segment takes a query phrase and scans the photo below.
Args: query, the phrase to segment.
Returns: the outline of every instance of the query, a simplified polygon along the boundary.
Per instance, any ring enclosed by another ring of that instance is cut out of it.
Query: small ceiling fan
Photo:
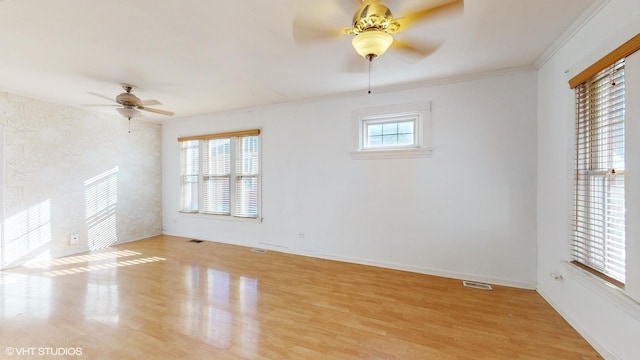
[[[350,27],[340,29],[330,25],[320,23],[314,18],[305,17],[305,18],[298,17],[294,20],[293,29],[294,40],[298,43],[302,43],[335,38],[345,34],[355,35],[352,41],[352,45],[358,54],[370,61],[386,52],[391,47],[406,51],[422,57],[426,56],[436,51],[440,44],[427,44],[408,41],[397,40],[391,35],[404,31],[416,22],[422,21],[460,11],[464,8],[464,0],[450,0],[442,2],[438,5],[416,10],[401,17],[395,18],[389,8],[381,3],[381,0],[358,0],[361,5],[355,13]]]
[[[120,84],[125,91],[116,96],[115,100],[97,93],[89,93],[91,94],[116,103],[119,105],[103,104],[90,104],[85,106],[119,106],[116,110],[122,115],[130,120],[132,118],[141,115],[140,110],[159,114],[169,116],[173,116],[174,112],[157,109],[148,107],[148,105],[162,105],[159,101],[151,99],[147,100],[142,100],[133,94],[132,92],[135,88],[134,84],[122,83]]]

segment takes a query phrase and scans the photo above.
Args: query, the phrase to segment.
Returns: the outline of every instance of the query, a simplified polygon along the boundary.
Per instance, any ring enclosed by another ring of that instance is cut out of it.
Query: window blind
[[[198,212],[198,199],[199,193],[198,189],[199,179],[199,142],[195,140],[180,142],[180,157],[181,179],[181,201],[180,210],[186,212]]]
[[[206,214],[221,215],[228,215],[238,217],[258,218],[260,210],[260,129],[247,130],[185,137],[178,138],[180,150],[181,172],[181,211]]]
[[[625,114],[625,93],[624,60],[623,58],[576,87],[576,113],[577,123],[575,203],[573,241],[571,249],[574,260],[622,283],[625,282],[625,189],[624,180],[625,158],[624,150]]]
[[[259,136],[244,136],[238,138],[236,161],[236,175],[236,215],[246,217],[257,217],[258,211],[258,194],[259,154]]]
[[[203,194],[203,213],[230,215],[231,162],[231,138],[218,139],[204,140],[203,165],[203,185],[205,188]]]

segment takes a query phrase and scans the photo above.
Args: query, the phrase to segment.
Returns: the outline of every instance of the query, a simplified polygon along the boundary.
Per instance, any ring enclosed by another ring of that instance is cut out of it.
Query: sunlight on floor
[[[78,263],[101,260],[107,260],[136,255],[141,255],[141,253],[128,250],[118,251],[96,253],[58,258],[34,261],[35,262],[29,262],[23,265],[23,267],[30,268],[48,268],[52,266],[68,265]]]
[[[52,277],[67,275],[80,273],[113,268],[142,264],[166,260],[165,258],[155,257],[149,257],[145,258],[142,258],[130,260],[113,262],[79,267],[69,268],[57,270],[49,271],[42,274]]]

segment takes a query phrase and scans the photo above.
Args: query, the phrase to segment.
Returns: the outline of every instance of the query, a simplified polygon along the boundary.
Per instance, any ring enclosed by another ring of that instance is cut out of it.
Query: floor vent
[[[192,239],[187,242],[199,243],[201,243],[204,241],[202,240]]]
[[[469,281],[463,281],[463,285],[466,287],[485,290],[492,290],[492,289],[491,285],[487,284]]]
[[[254,248],[250,250],[253,252],[263,254],[267,252],[269,250],[257,248]]]

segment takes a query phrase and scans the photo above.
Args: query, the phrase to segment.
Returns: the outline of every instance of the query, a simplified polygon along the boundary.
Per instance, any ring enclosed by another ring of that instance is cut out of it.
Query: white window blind
[[[576,103],[577,125],[574,227],[572,245],[572,256],[574,260],[624,284],[625,280],[625,186],[624,181],[625,159],[625,97],[624,58],[576,87]]]
[[[203,181],[204,187],[202,203],[203,203],[203,213],[214,214],[230,215],[230,197],[231,175],[231,138],[223,138],[217,139],[203,140]]]
[[[257,217],[258,193],[259,155],[259,140],[258,136],[245,136],[238,138],[237,146],[236,165],[236,209],[236,215],[246,217]]]
[[[178,139],[181,153],[181,211],[217,215],[229,215],[238,217],[259,218],[260,186],[260,130],[248,130],[236,132],[205,135],[182,138]]]
[[[199,140],[190,140],[186,141],[180,142],[181,182],[181,211],[188,212],[198,212],[198,198],[199,194],[198,190],[199,178]]]

